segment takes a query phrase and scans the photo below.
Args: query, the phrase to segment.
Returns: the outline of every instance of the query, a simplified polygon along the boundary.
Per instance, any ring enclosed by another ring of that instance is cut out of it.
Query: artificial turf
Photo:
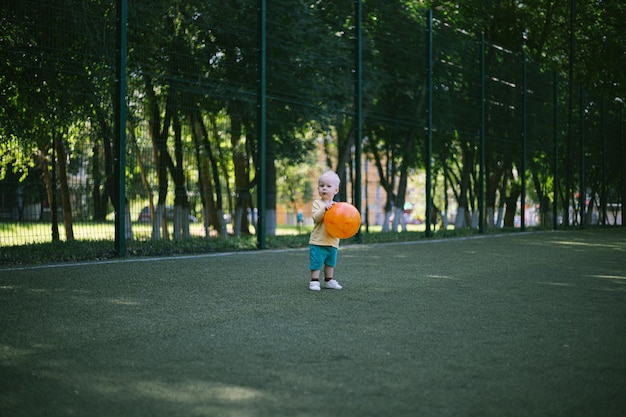
[[[246,416],[360,417],[369,416],[626,416],[626,229],[597,229],[585,231],[537,232],[388,244],[342,246],[335,275],[343,290],[308,291],[308,252],[302,249],[229,253],[209,255],[0,268],[0,415],[9,417],[62,416]]]

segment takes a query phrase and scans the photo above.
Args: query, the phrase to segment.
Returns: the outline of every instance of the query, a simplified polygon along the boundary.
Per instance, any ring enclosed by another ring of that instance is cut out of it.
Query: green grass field
[[[341,248],[336,276],[345,289],[308,292],[308,253],[306,248],[63,264],[0,267],[0,416],[14,417],[57,416],[244,416],[360,417],[369,416],[626,416],[626,231],[622,229],[524,233],[385,244],[347,245]]]

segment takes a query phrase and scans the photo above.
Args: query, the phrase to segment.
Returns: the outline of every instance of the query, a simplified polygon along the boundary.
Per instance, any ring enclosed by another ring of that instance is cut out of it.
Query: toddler
[[[338,193],[340,182],[339,176],[333,171],[327,171],[321,175],[318,181],[318,191],[321,198],[314,201],[312,207],[312,215],[314,222],[314,227],[310,235],[309,246],[311,279],[309,289],[313,291],[318,291],[321,289],[320,282],[320,276],[322,265],[324,268],[324,287],[332,289],[342,289],[342,286],[333,278],[334,270],[336,264],[338,248],[340,239],[333,237],[327,233],[324,223],[324,218],[325,212],[335,204],[333,200],[334,196]]]

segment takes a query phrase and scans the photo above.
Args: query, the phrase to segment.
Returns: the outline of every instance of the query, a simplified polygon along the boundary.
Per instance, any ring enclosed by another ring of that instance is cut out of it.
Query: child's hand
[[[331,200],[332,201],[326,202],[326,206],[325,209],[328,210],[335,204],[336,204],[336,202]]]

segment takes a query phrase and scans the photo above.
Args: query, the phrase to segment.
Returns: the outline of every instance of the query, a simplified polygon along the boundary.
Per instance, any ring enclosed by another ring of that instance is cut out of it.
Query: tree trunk
[[[100,133],[102,137],[102,146],[96,141],[93,151],[93,170],[92,168],[93,183],[92,194],[94,206],[94,221],[105,221],[108,210],[108,203],[114,204],[114,168],[112,144],[110,138],[110,130],[99,106],[94,103],[97,114],[98,123],[100,127]],[[102,162],[102,154],[105,158]]]
[[[539,225],[545,227],[549,225],[550,202],[549,197],[545,195],[539,176],[539,174],[536,167],[531,166],[531,176],[535,190],[539,203],[539,214],[540,212]]]
[[[42,149],[38,152],[42,167],[45,184],[48,203],[48,207],[50,208],[52,216],[52,241],[59,241],[60,239],[56,214],[53,214],[56,210],[55,192],[56,184],[51,175],[51,166],[48,161],[46,154],[47,154],[47,149]],[[51,164],[53,168],[55,164]]]
[[[404,217],[404,207],[406,200],[406,192],[408,181],[408,167],[403,163],[400,174],[400,178],[396,195],[396,199],[394,220],[393,231],[398,232],[398,226],[403,233],[407,231],[405,218]]]
[[[227,196],[228,213],[232,212],[232,203],[229,172],[227,168],[227,161],[219,142],[220,135],[217,126],[216,120],[213,116],[212,120],[213,136],[216,140],[216,144],[218,156],[217,159],[210,150],[210,145],[208,141],[208,134],[205,143],[205,147],[209,153],[212,172],[215,190],[217,214],[217,218],[215,226],[220,236],[227,237],[227,223],[224,217],[225,209],[224,207],[223,194]],[[225,192],[222,192],[222,184],[219,178],[223,179],[225,186]],[[218,162],[218,158],[221,163],[221,177]]]
[[[378,172],[380,184],[386,193],[386,198],[384,210],[384,218],[382,226],[382,232],[388,232],[390,229],[390,219],[392,214],[393,200],[394,197],[393,192],[393,186],[395,175],[395,168],[392,162],[387,167],[387,171],[383,167],[381,158],[378,152],[375,149],[372,153],[374,157],[374,161]]]
[[[175,155],[176,165],[170,164],[170,172],[175,184],[174,217],[174,239],[190,238],[189,221],[190,212],[183,167],[182,126],[177,112],[173,110],[173,122],[175,145]]]
[[[135,153],[137,163],[139,170],[142,183],[147,196],[149,210],[152,220],[155,215],[155,211],[153,199],[153,194],[152,189],[149,183],[147,175],[140,148],[139,148],[134,132],[135,132],[135,128],[130,120],[128,121],[129,125],[129,138],[132,146]]]
[[[237,237],[242,235],[251,235],[248,226],[247,219],[245,215],[250,204],[251,197],[250,194],[249,162],[246,152],[245,144],[242,140],[242,120],[237,116],[231,116],[231,136],[232,154],[235,177],[235,217],[233,220],[233,234]]]
[[[514,223],[517,207],[517,201],[521,193],[520,187],[516,184],[512,184],[509,195],[505,198],[506,205],[506,209],[504,217],[504,227],[514,227],[516,223]]]
[[[191,134],[193,140],[196,160],[198,168],[198,175],[200,194],[202,206],[202,218],[206,239],[210,238],[210,231],[211,221],[215,221],[215,214],[217,211],[215,205],[214,192],[209,164],[209,160],[210,146],[208,152],[205,152],[204,143],[208,140],[204,126],[197,110],[193,110],[189,116]]]
[[[94,221],[103,221],[106,219],[107,205],[107,196],[101,190],[103,185],[102,164],[101,158],[102,152],[102,148],[99,141],[96,140],[92,149],[93,154],[92,159],[92,178],[93,182],[92,193],[92,197],[94,212]]]
[[[458,200],[458,205],[459,207],[454,228],[461,228],[466,227],[469,223],[468,219],[469,213],[468,209],[469,209],[468,195],[470,184],[470,177],[474,159],[474,155],[471,144],[467,143],[462,149],[463,167],[462,165],[460,188]]]
[[[167,161],[169,157],[167,149],[167,139],[171,118],[172,105],[166,105],[166,112],[162,129],[161,128],[161,121],[160,112],[153,86],[151,82],[151,78],[147,75],[146,80],[146,93],[150,120],[149,124],[150,128],[150,134],[153,144],[153,156],[156,169],[158,184],[158,200],[156,213],[152,220],[153,224],[152,237],[154,240],[169,239],[169,231],[167,226],[166,207],[165,208],[168,186],[168,181],[167,172],[168,166]],[[168,101],[170,100],[170,96],[168,96]]]
[[[66,153],[61,133],[59,132],[58,134],[54,133],[54,142],[57,155],[57,160],[58,176],[61,194],[61,198],[63,218],[66,236],[66,241],[73,241],[74,239],[71,200],[69,190],[67,170]]]
[[[211,221],[215,222],[217,210],[215,206],[214,193],[209,166],[207,159],[203,157],[198,148],[196,156],[198,167],[198,176],[200,187],[200,191],[202,206],[202,219],[206,238],[210,238],[210,231]],[[215,230],[219,230],[216,226]]]
[[[486,214],[484,219],[486,228],[489,229],[493,228],[495,223],[495,217],[496,197],[498,189],[498,185],[502,177],[501,170],[491,170],[487,176],[486,182],[485,203],[485,212]]]
[[[351,117],[347,122],[344,116],[337,117],[337,149],[338,153],[337,164],[335,170],[341,180],[340,189],[338,197],[340,201],[347,201],[347,182],[346,169],[352,158],[352,148],[354,144],[354,133],[352,119]]]

